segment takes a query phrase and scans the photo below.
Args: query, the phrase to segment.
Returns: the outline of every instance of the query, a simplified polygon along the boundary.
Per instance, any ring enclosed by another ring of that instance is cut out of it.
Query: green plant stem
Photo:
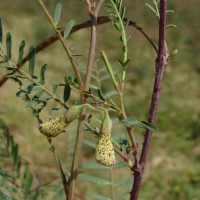
[[[118,19],[120,23],[120,25],[122,28],[122,33],[121,31],[122,37],[123,46],[125,49],[123,55],[123,61],[126,62],[127,60],[127,40],[125,31],[124,27],[123,20],[121,17],[119,12],[114,2],[112,1],[114,0],[110,0],[112,5],[115,10],[115,12],[117,15]]]
[[[123,62],[125,63],[127,60],[127,40],[125,31],[123,21],[123,19],[122,19],[120,14],[113,0],[110,0],[113,7],[120,23],[121,28],[122,28],[121,32],[123,47],[124,51],[123,49]],[[122,76],[122,83],[124,86],[125,76],[126,78],[126,73],[125,69],[123,69]]]
[[[47,138],[48,142],[50,146],[50,150],[53,152],[56,162],[58,169],[59,169],[61,178],[63,184],[66,200],[67,200],[68,186],[68,180],[67,180],[61,165],[61,163],[57,153],[51,139],[49,138]]]
[[[134,137],[133,127],[126,127],[132,146],[133,150],[133,154],[135,161],[136,166],[138,161],[137,156],[137,144]],[[121,109],[121,115],[123,119],[123,120],[127,118],[126,112],[125,110],[124,101],[123,94],[120,93],[119,95],[120,99]]]
[[[111,65],[107,57],[107,56],[104,51],[101,51],[102,56],[105,63],[106,67],[108,71],[114,86],[118,94],[120,101],[120,108],[119,112],[123,119],[126,119],[127,117],[124,104],[123,92],[125,92],[119,89],[119,85],[115,78]],[[134,137],[133,129],[132,127],[128,127],[126,128],[132,145],[133,150],[133,154],[135,161],[136,166],[138,162],[137,155],[137,144]]]
[[[158,18],[159,20],[160,18],[160,14],[157,2],[156,0],[153,0],[153,4],[155,5],[156,11],[156,15]]]
[[[84,90],[83,82],[82,81],[79,71],[76,66],[73,60],[73,57],[70,52],[68,48],[65,44],[64,40],[60,31],[54,22],[54,21],[49,13],[47,9],[42,1],[43,0],[36,0],[44,13],[46,16],[49,22],[56,33],[57,34],[60,41],[70,61],[77,78],[79,86],[81,90]]]
[[[127,54],[128,54],[127,47],[127,42],[126,33],[125,31],[123,19],[122,19],[120,14],[113,0],[110,0],[113,7],[118,18],[121,28],[121,32],[123,47],[123,60],[124,64],[126,62],[128,57]],[[122,81],[120,85],[117,90],[119,98],[120,98],[120,102],[121,114],[122,118],[125,119],[127,118],[124,101],[124,92],[125,84],[126,72],[125,68],[123,68],[122,77]],[[131,127],[127,127],[127,131],[132,145],[133,150],[133,154],[135,161],[136,166],[138,161],[137,156],[137,144],[135,140],[134,135],[133,128]],[[116,84],[116,81],[115,82],[114,84]],[[116,87],[118,85],[114,86]],[[113,81],[114,83],[114,80]]]
[[[71,174],[69,182],[68,196],[67,194],[68,200],[72,200],[74,199],[75,187],[78,171],[79,160],[81,149],[82,144],[83,140],[83,132],[85,116],[83,111],[79,116],[78,126],[76,140],[74,153],[73,158],[71,170]],[[86,108],[82,109],[85,110],[85,109]]]
[[[83,141],[83,131],[86,113],[86,108],[83,108],[82,112],[80,113],[78,125],[77,135],[76,139],[75,148],[72,165],[70,183],[69,181],[68,200],[74,200],[74,196],[76,181],[77,173],[78,169],[79,159],[81,153],[81,149]],[[92,7],[90,1],[87,1],[89,14],[91,18],[91,33],[90,46],[88,62],[86,76],[85,87],[85,91],[88,91],[90,86],[91,78],[94,62],[95,53],[96,47],[96,32],[97,20],[97,16],[101,6],[102,5],[104,0],[100,0],[97,5],[96,9],[93,12]],[[81,94],[80,98],[82,103],[86,103],[86,96]]]
[[[114,176],[112,167],[110,167],[110,176],[111,184],[111,188],[112,200],[113,200],[117,199],[115,197],[115,193],[114,180]]]

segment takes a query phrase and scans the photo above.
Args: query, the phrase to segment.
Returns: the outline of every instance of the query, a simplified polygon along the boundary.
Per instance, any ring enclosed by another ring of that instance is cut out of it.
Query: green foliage
[[[99,200],[111,200],[111,198],[106,197],[106,196],[95,193],[89,192],[87,192],[86,195],[91,198]]]
[[[25,41],[23,41],[25,40],[21,41],[19,49],[18,63],[18,66],[21,66],[22,64],[22,62],[24,55]]]
[[[139,123],[138,121],[138,126],[144,128],[146,128],[153,132],[157,132],[157,128],[152,124],[144,121],[140,121]]]
[[[18,148],[18,144],[16,144],[8,128],[2,119],[0,119],[0,132],[1,152],[0,159],[1,157],[0,170],[0,198],[5,199],[10,199],[15,200],[22,199],[26,200],[27,199],[33,200],[32,199],[30,195],[30,191],[32,184],[33,178],[29,170],[29,165],[26,161],[25,164],[22,160],[24,159],[19,155]],[[9,164],[5,168],[4,166],[8,161],[9,159]]]
[[[71,92],[71,86],[68,84],[67,83],[64,87],[64,94],[63,98],[64,102],[67,102],[69,100]]]
[[[132,118],[128,118],[122,121],[122,123],[126,126],[128,127],[131,126],[137,125],[138,121],[136,119]]]
[[[11,59],[11,53],[12,49],[11,51],[12,43],[12,38],[10,33],[7,33],[6,38],[6,45],[7,55],[7,59]]]
[[[70,33],[72,29],[75,24],[75,21],[74,20],[70,20],[67,24],[67,25],[64,31],[64,39],[68,39],[66,38],[69,36],[69,32]]]
[[[18,64],[14,64],[11,59],[12,47],[12,37],[10,33],[8,33],[6,39],[6,54],[1,48],[2,56],[2,64],[7,63],[7,65],[0,66],[7,69],[7,77],[16,82],[19,86],[19,90],[16,94],[16,96],[21,97],[26,102],[26,106],[31,108],[33,115],[37,118],[40,123],[42,121],[39,117],[42,110],[46,107],[49,100],[53,99],[63,107],[67,108],[64,103],[69,99],[70,95],[71,88],[69,84],[65,86],[64,93],[64,102],[58,99],[54,94],[59,84],[53,84],[53,94],[45,87],[45,73],[47,69],[47,64],[45,64],[41,67],[40,72],[39,78],[35,76],[36,50],[34,45],[29,48],[28,57],[29,62],[28,67],[28,73],[20,69],[21,65],[23,64],[25,45],[25,41],[21,42],[19,47]],[[54,108],[49,111],[52,115],[52,111],[59,110]],[[27,80],[31,83],[27,85]]]
[[[57,3],[55,10],[54,16],[54,20],[56,25],[59,23],[60,19],[61,12],[62,8],[62,4],[61,3]]]
[[[44,85],[45,81],[45,72],[47,68],[47,64],[44,64],[41,69],[40,74],[40,79],[39,83],[42,85]]]
[[[138,121],[135,119],[130,117],[128,118],[127,118],[123,120],[122,121],[123,124],[128,127],[133,126],[137,126],[142,128],[146,128],[153,132],[157,132],[157,128],[155,127],[156,126],[148,122],[142,121]]]
[[[108,181],[103,179],[92,176],[85,174],[80,174],[79,177],[80,179],[91,182],[92,183],[98,184],[101,185],[109,185],[112,183]]]
[[[35,46],[31,46],[29,49],[29,73],[32,78],[34,74],[35,62],[35,54],[36,54],[35,50]]]
[[[95,163],[87,162],[82,165],[81,166],[79,174],[78,178],[95,184],[104,186],[105,187],[110,187],[112,192],[112,197],[108,197],[104,195],[95,193],[93,192],[87,192],[86,195],[92,198],[97,199],[102,199],[100,200],[109,199],[114,199],[114,196],[116,196],[116,189],[125,185],[129,185],[132,184],[133,180],[133,178],[129,178],[127,179],[126,177],[119,179],[121,180],[113,181],[113,177],[115,173],[118,173],[118,170],[125,170],[125,169],[127,166],[128,165],[124,162],[120,162],[116,165],[112,167],[106,167],[102,165]],[[98,174],[102,172],[101,171],[105,174],[107,172],[111,173],[110,174],[110,180],[107,180],[100,178]],[[96,174],[95,172],[95,176],[91,176],[84,173],[88,171],[89,172],[94,171],[98,171],[98,173]],[[127,192],[123,192],[123,194],[129,194],[129,192],[125,191]]]
[[[18,145],[15,141],[13,137],[8,128],[2,119],[0,119],[0,152],[1,150],[0,157],[0,199],[11,200],[37,200],[42,199],[48,195],[46,189],[41,185],[34,186],[34,182],[38,182],[37,178],[30,173],[30,165],[19,153]],[[59,197],[63,196],[63,192],[64,191],[60,192],[61,188],[60,185],[53,185],[49,184],[48,190],[56,194],[61,193]],[[54,191],[53,187],[56,187],[56,190]]]
[[[123,5],[123,0],[110,0],[110,4],[105,4],[105,5],[108,9],[109,16],[113,23],[115,27],[120,33],[120,40],[122,44],[123,60],[119,60],[119,64],[120,64],[123,70],[125,69],[129,61],[129,60],[127,57],[128,49],[127,45],[127,41],[126,32],[125,32],[128,25],[128,22],[125,23],[124,21],[126,8]]]
[[[174,24],[169,24],[165,27],[168,28],[176,28],[178,27]]]

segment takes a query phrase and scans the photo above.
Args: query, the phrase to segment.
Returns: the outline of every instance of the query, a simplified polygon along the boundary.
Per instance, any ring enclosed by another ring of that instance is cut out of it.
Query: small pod
[[[100,130],[100,134],[111,134],[112,128],[112,121],[106,109],[105,112],[104,118],[102,122]]]
[[[69,123],[70,123],[76,119],[84,107],[91,109],[89,110],[94,110],[94,108],[88,104],[83,104],[81,105],[73,105],[65,114],[66,122]]]
[[[65,127],[67,127],[68,123],[66,121],[64,116],[60,116],[60,117],[53,118],[48,121],[41,124],[39,124],[39,129],[41,133],[48,137],[55,137],[60,134],[64,132],[65,132]]]
[[[96,160],[97,162],[106,166],[111,166],[115,164],[116,162],[115,154],[113,145],[111,139],[111,137],[112,121],[110,118],[107,111],[106,110],[105,114],[101,127],[97,144],[95,154]]]
[[[84,106],[85,105],[73,105],[65,114],[65,118],[67,123],[70,123],[77,118],[77,117],[80,113]]]
[[[106,134],[106,135],[101,134],[99,138],[97,143],[95,155],[96,159],[97,162],[106,166],[113,166],[116,162],[115,154],[114,152],[114,148],[111,140],[110,135]]]

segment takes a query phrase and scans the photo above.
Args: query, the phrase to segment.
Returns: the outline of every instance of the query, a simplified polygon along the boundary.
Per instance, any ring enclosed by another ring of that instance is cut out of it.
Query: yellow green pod
[[[76,118],[80,113],[83,108],[84,105],[73,105],[65,114],[66,121],[69,123],[73,121],[75,118],[76,120]]]
[[[100,134],[111,134],[112,126],[112,121],[107,111],[106,110],[104,117],[104,118],[102,122],[100,130]]]
[[[115,152],[114,154],[114,149],[110,136],[110,134],[101,134],[98,140],[95,153],[96,160],[97,162],[106,166],[112,166],[116,163]]]
[[[41,133],[48,137],[55,137],[60,134],[64,132],[65,132],[65,128],[68,124],[68,122],[67,124],[64,116],[60,116],[60,117],[53,118],[48,121],[43,123],[44,124],[39,124],[39,129]]]

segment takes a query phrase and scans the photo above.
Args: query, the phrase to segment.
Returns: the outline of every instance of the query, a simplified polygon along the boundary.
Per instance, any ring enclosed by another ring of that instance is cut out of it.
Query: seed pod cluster
[[[65,118],[64,115],[62,116],[58,116],[60,117],[53,118],[48,121],[41,124],[39,124],[39,129],[41,133],[48,137],[55,137],[60,134],[64,132],[65,132],[65,127],[67,127],[68,123],[67,123]]]
[[[109,116],[107,112],[106,112],[102,123],[98,140],[95,153],[96,161],[106,166],[111,166],[115,164],[116,162],[116,161],[113,144],[112,145],[111,137],[112,121]]]

